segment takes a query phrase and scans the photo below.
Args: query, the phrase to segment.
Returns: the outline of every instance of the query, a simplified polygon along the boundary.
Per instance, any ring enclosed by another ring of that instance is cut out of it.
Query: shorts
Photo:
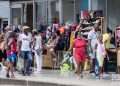
[[[13,64],[16,60],[17,55],[14,53],[12,54],[7,56],[7,62],[13,62]]]

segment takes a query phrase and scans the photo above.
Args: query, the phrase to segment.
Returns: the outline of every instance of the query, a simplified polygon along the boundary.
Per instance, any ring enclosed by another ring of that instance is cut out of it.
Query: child
[[[6,54],[7,52],[7,72],[6,77],[10,78],[8,77],[10,77],[9,72],[11,72],[11,78],[12,78],[16,77],[14,75],[14,66],[16,59],[17,55],[16,54],[16,48],[17,44],[16,46],[17,43],[15,37],[11,37],[13,38],[9,38],[8,44],[8,48]]]
[[[103,64],[106,53],[104,44],[102,40],[102,36],[100,36],[99,35],[97,44],[96,49],[96,61],[98,69],[97,68],[98,74],[96,74],[100,77],[98,78],[102,78],[103,74]]]

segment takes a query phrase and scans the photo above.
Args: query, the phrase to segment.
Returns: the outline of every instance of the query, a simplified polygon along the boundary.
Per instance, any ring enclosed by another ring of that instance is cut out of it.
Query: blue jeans
[[[99,76],[99,64],[97,58],[95,58],[95,75],[98,76]]]
[[[92,65],[92,70],[95,74],[97,77],[99,74],[99,65],[98,61],[96,57],[96,52],[94,52],[93,51],[92,56],[95,58],[91,60],[93,60]]]
[[[32,52],[30,51],[21,51],[21,55],[24,60],[24,66],[23,70],[24,74],[30,74],[30,69],[32,62]]]

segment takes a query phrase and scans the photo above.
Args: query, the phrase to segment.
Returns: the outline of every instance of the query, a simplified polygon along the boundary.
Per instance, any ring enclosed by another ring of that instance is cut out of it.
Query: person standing
[[[18,45],[19,43],[19,49],[18,47],[19,51],[19,55],[20,53],[21,55],[24,60],[24,67],[22,71],[23,75],[25,76],[26,75],[30,75],[31,74],[30,69],[32,62],[32,47],[31,49],[32,42],[32,38],[31,33],[29,33],[28,29],[30,28],[27,26],[23,26],[22,30],[23,28],[23,32],[19,35],[19,40]]]
[[[86,54],[86,50],[87,44],[84,38],[82,38],[81,34],[79,33],[81,32],[79,32],[76,39],[75,40],[73,44],[74,52],[74,57],[77,64],[77,75],[79,76],[80,73],[81,75],[81,79],[83,76],[83,75],[82,72],[83,74],[84,64],[85,60],[87,56]]]
[[[37,73],[41,72],[42,68],[42,39],[41,34],[36,31],[34,31],[34,37],[33,46],[35,57],[35,59],[37,67],[36,73]]]
[[[92,29],[88,34],[88,43],[89,47],[88,45],[89,49],[89,55],[91,58],[90,57],[91,61],[91,68],[90,73],[95,73],[95,65],[96,61],[95,63],[96,59],[96,47],[98,34],[97,32],[98,28],[98,25],[95,25]]]
[[[7,65],[7,70],[6,77],[10,78],[8,77],[10,77],[9,74],[11,71],[11,78],[12,78],[16,77],[14,75],[14,68],[15,66],[14,65],[16,61],[17,56],[16,52],[17,54],[17,47],[16,34],[15,33],[11,33],[11,35],[10,35],[8,40],[6,53],[7,55],[7,61],[6,59]]]
[[[110,52],[109,48],[110,50],[111,40],[112,36],[111,38],[112,34],[112,31],[108,30],[107,29],[107,33],[104,33],[103,36],[103,43],[104,43],[107,54],[105,59],[104,60],[104,72],[107,73],[108,73],[108,66],[109,57],[108,53]]]
[[[104,77],[103,76],[103,67],[104,59],[106,56],[106,52],[105,47],[103,41],[102,36],[100,36],[99,35],[98,40],[96,47],[96,57],[98,66],[97,70],[98,72],[97,76],[100,78]]]

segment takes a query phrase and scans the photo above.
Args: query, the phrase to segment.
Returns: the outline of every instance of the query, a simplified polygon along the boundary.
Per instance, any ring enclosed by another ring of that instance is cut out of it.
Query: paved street
[[[24,81],[31,83],[31,85],[27,85],[29,86],[33,86],[32,85],[33,82],[35,86],[40,86],[35,83],[35,82],[40,83],[40,82],[42,83],[46,83],[57,84],[59,84],[54,86],[56,86],[60,85],[61,86],[61,85],[68,86],[72,86],[70,85],[75,86],[97,86],[95,85],[100,86],[120,86],[120,75],[112,74],[104,74],[104,79],[98,80],[100,79],[97,79],[93,76],[88,74],[87,72],[85,73],[84,74],[84,78],[82,79],[79,78],[79,80],[77,76],[73,74],[73,72],[66,73],[62,74],[57,70],[53,71],[54,70],[44,70],[39,74],[32,74],[32,76],[24,76],[26,77],[19,75],[21,74],[15,73],[16,77],[16,78],[10,81],[11,83],[13,82],[13,83],[17,82],[15,83],[19,82],[17,85],[18,86],[20,85],[20,80],[23,85],[23,81],[25,83]],[[3,79],[5,79],[2,81],[0,81],[1,82],[3,83],[3,81],[5,82],[8,83],[9,81],[7,81],[4,75],[4,73],[2,74],[0,74],[1,75],[3,76],[0,76],[1,80]],[[8,85],[8,86],[15,86],[13,85]],[[4,86],[6,86],[7,86],[7,85],[5,85],[5,83],[4,84]],[[46,85],[44,86],[48,86],[50,85]],[[3,84],[1,85],[2,86],[3,86]],[[21,86],[23,86],[22,84]]]

